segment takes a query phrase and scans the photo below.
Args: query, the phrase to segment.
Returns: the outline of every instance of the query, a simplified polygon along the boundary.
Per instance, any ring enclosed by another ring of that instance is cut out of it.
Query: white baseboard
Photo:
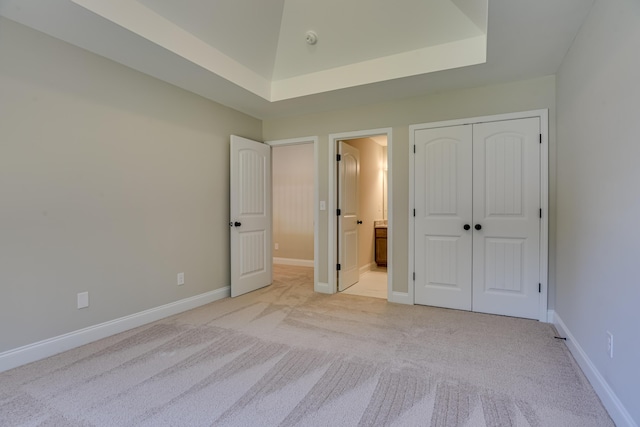
[[[314,260],[295,259],[289,258],[280,258],[274,257],[273,259],[273,263],[276,264],[296,266],[310,267],[314,267]]]
[[[54,355],[133,328],[216,301],[230,296],[230,287],[228,286],[219,289],[191,297],[116,319],[27,345],[0,353],[0,372],[4,371]]]
[[[330,288],[329,283],[323,282],[317,282],[317,283],[314,287],[314,291],[320,293],[329,294],[333,294],[332,290]]]
[[[410,297],[408,293],[397,292],[393,291],[389,296],[388,301],[394,303],[404,304],[409,305],[413,305],[413,302]]]
[[[639,427],[601,374],[564,323],[558,314],[554,313],[554,324],[560,335],[566,338],[566,343],[570,351],[593,387],[617,427]]]

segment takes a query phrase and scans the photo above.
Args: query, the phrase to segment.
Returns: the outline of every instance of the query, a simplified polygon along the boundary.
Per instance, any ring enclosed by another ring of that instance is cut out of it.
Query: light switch
[[[319,202],[320,208],[321,211],[325,211],[326,209],[326,202],[323,200]]]

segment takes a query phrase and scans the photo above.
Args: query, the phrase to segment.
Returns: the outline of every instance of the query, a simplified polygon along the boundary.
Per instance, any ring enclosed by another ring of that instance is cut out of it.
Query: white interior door
[[[539,283],[540,259],[540,124],[539,117],[478,124],[473,127],[474,162],[473,229],[473,311],[538,319],[540,303]]]
[[[359,150],[339,140],[338,145],[338,153],[340,157],[338,164],[338,208],[340,212],[338,216],[338,263],[340,267],[338,271],[338,290],[342,291],[359,281],[358,252],[358,189],[359,167]]]
[[[414,157],[415,183],[415,303],[456,309],[471,310],[472,270],[472,240],[473,234],[471,230],[472,216],[472,125],[416,130],[415,137],[416,152]]]
[[[272,262],[271,241],[272,237],[271,176],[271,149],[269,145],[232,135],[230,147],[230,233],[231,255],[231,296],[235,297],[271,284],[272,280]]]

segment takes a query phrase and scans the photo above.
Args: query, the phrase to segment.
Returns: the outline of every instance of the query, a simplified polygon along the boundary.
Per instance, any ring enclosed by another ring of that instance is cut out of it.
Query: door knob
[[[235,223],[234,221],[234,226],[237,227],[241,226],[241,223],[236,221]]]
[[[468,224],[466,224],[463,226],[464,230],[468,230],[467,231],[471,229],[471,226]]]
[[[477,230],[481,230],[482,228],[483,227],[479,224],[476,224],[474,228]]]
[[[361,224],[364,222],[361,220],[357,220],[357,224]]]

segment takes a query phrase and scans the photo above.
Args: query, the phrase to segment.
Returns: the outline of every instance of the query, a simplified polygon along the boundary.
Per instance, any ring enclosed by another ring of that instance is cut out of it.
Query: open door
[[[230,147],[230,224],[231,268],[231,296],[235,297],[269,285],[272,281],[272,248],[271,166],[271,147],[262,143],[232,135]]]
[[[338,290],[342,291],[359,281],[358,252],[358,189],[359,163],[359,150],[339,140],[338,145],[338,258],[339,267],[338,272]]]

